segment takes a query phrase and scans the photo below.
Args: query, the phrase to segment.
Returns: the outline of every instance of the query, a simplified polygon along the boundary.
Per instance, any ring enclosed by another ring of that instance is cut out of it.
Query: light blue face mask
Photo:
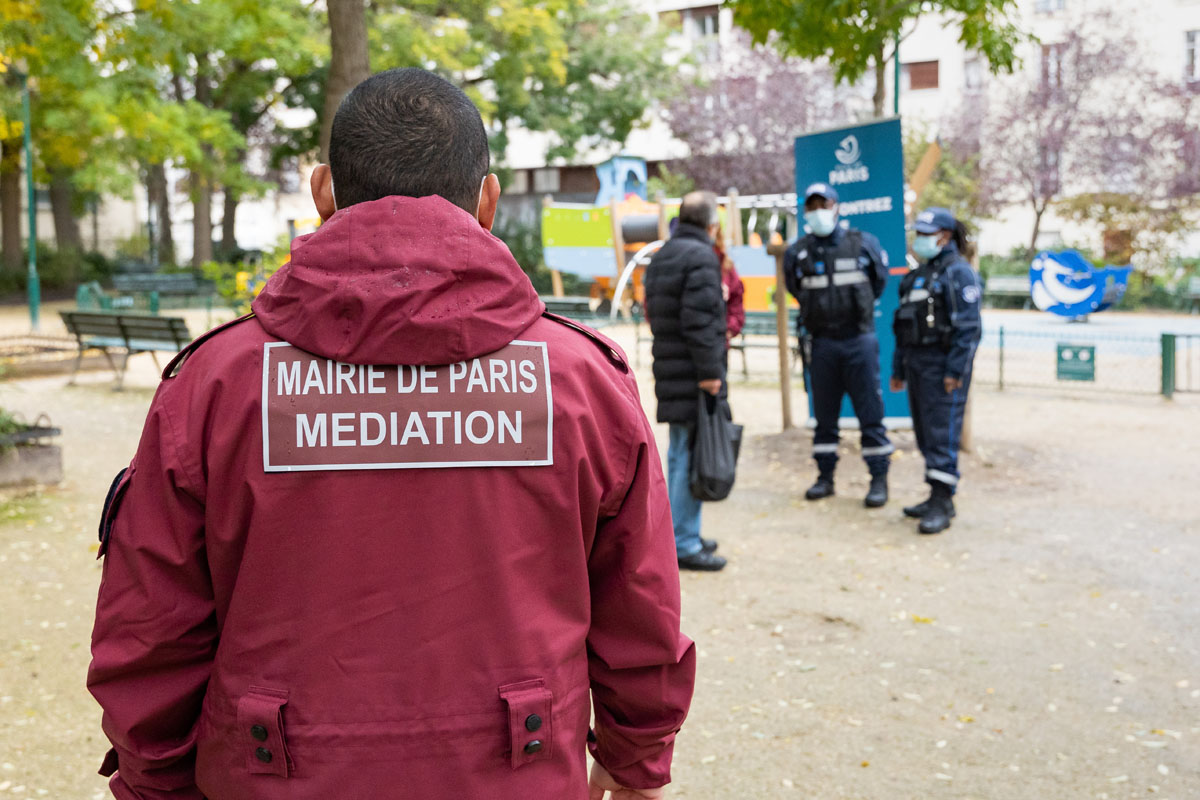
[[[943,248],[938,242],[939,234],[932,234],[930,235],[919,235],[915,237],[912,246],[913,253],[920,259],[925,260],[929,260],[937,256]]]
[[[830,235],[835,229],[837,222],[837,213],[832,209],[816,209],[816,210],[805,212],[804,217],[805,223],[816,236],[822,237]]]

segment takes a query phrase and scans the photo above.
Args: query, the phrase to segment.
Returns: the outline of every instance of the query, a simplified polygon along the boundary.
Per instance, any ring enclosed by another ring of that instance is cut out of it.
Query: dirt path
[[[922,494],[921,469],[909,435],[900,433],[890,506],[870,513],[860,506],[867,482],[853,435],[844,440],[837,498],[817,505],[800,499],[813,476],[806,432],[778,433],[778,394],[761,371],[733,386],[735,410],[750,430],[738,487],[730,501],[705,507],[704,529],[732,560],[724,574],[684,576],[685,630],[698,642],[700,671],[696,700],[677,749],[673,796],[702,800],[741,798],[987,799],[1197,798],[1200,794],[1200,519],[1194,464],[1200,449],[1200,402],[1069,397],[977,391],[974,412],[977,452],[966,458],[957,524],[941,537],[918,537],[898,507]],[[102,798],[105,782],[93,774],[106,745],[99,730],[99,712],[82,687],[99,568],[94,559],[96,514],[111,476],[132,454],[155,380],[148,356],[135,360],[128,391],[113,394],[102,372],[69,389],[58,377],[0,384],[0,406],[49,415],[63,427],[67,482],[39,495],[11,496],[0,507],[0,797]],[[643,369],[644,398],[653,390]]]

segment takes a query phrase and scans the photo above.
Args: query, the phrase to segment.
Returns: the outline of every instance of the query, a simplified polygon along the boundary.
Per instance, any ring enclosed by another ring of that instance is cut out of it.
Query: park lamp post
[[[23,69],[24,64],[18,64],[14,72],[20,83],[22,102],[23,145],[24,152],[27,198],[28,228],[28,265],[27,288],[31,326],[31,330],[36,333],[39,329],[40,295],[40,281],[37,269],[37,219],[36,196],[33,174],[33,165],[30,95],[27,70]]]

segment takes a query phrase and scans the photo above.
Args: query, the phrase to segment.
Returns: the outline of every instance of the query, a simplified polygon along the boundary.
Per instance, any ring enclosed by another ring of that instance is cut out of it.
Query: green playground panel
[[[1057,380],[1089,381],[1095,382],[1095,346],[1064,343],[1057,343]]]

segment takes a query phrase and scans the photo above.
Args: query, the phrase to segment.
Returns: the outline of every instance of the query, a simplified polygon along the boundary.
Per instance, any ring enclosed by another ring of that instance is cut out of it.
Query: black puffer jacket
[[[720,266],[711,240],[703,229],[681,222],[673,236],[652,258],[645,275],[646,310],[653,336],[653,364],[658,422],[688,424],[696,419],[698,381],[725,377],[726,351],[726,309],[722,296]]]

